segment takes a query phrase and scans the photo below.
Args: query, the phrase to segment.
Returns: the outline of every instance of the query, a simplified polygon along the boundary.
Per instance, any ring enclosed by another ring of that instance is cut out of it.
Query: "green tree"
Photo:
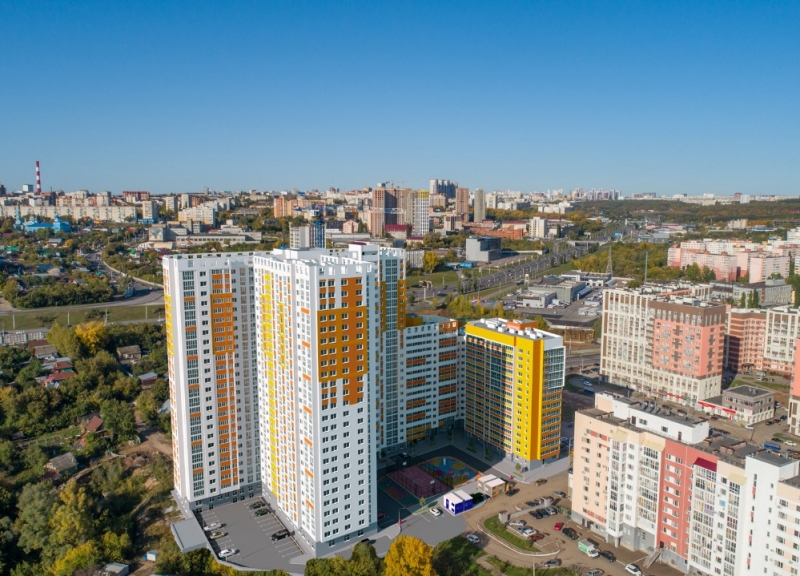
[[[73,479],[58,493],[61,504],[57,506],[53,515],[50,520],[51,536],[54,545],[63,550],[73,548],[84,544],[94,536],[95,524],[92,501],[84,487],[79,487]]]
[[[354,546],[351,558],[348,563],[349,573],[350,576],[380,576],[383,571],[383,561],[377,554],[372,544],[367,542],[360,542]]]
[[[80,570],[87,569],[98,565],[101,560],[101,554],[96,542],[92,541],[88,541],[78,546],[68,549],[64,555],[55,561],[50,571],[51,576],[73,576],[79,573]]]
[[[746,293],[742,292],[739,303],[739,307],[742,308],[746,308],[747,306],[747,299],[746,301],[747,296]]]
[[[112,532],[106,532],[101,539],[104,559],[115,562],[123,562],[127,556],[132,544],[129,536],[126,532],[119,535]]]
[[[21,549],[27,553],[43,550],[49,543],[51,530],[50,525],[58,500],[57,494],[51,483],[45,481],[34,484],[25,485],[20,494],[17,505],[18,513],[14,526],[16,531],[19,536],[18,543]]]
[[[30,444],[23,453],[23,459],[26,469],[43,472],[43,468],[48,460],[47,454],[36,444]]]
[[[114,400],[106,400],[101,406],[101,416],[104,422],[104,426],[111,436],[113,440],[118,441],[132,438],[136,434],[135,420],[133,412],[127,404]]]
[[[80,341],[72,328],[64,326],[59,323],[55,323],[51,327],[46,336],[47,341],[56,348],[60,355],[69,357],[75,360],[83,356],[84,351]]]
[[[0,440],[0,471],[11,477],[17,473],[20,464],[17,450],[13,443],[7,440]]]

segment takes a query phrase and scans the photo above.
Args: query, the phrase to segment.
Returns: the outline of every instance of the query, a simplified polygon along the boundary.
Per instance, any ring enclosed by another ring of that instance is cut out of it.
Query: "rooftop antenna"
[[[41,186],[40,167],[40,163],[37,159],[36,164],[36,195],[39,196],[41,195]]]

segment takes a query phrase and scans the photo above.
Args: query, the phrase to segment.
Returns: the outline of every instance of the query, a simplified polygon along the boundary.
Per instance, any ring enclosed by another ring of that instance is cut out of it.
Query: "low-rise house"
[[[706,413],[736,421],[748,425],[770,419],[774,416],[775,395],[773,391],[751,386],[739,386],[724,391],[722,395],[716,396],[698,401],[698,407]]]
[[[158,377],[156,373],[152,372],[147,372],[149,373],[143,374],[138,377],[143,388],[147,389],[148,388],[152,387],[155,383]]]
[[[136,345],[121,347],[116,349],[117,356],[121,364],[130,365],[136,365],[141,359],[142,355],[140,347]]]
[[[42,384],[47,388],[58,388],[61,382],[68,379],[75,377],[77,373],[70,371],[63,372],[56,372],[49,375],[43,380]]]
[[[54,357],[58,354],[55,346],[48,344],[44,345],[34,347],[34,354],[36,358],[40,359],[48,357]]]
[[[48,475],[57,479],[62,477],[69,476],[78,470],[78,463],[75,457],[71,452],[67,452],[48,461],[45,465],[45,470]]]

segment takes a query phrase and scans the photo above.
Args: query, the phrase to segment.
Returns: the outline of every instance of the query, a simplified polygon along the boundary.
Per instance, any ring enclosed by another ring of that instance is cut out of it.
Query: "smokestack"
[[[41,195],[41,185],[40,168],[40,164],[38,160],[36,162],[36,194],[37,196]]]

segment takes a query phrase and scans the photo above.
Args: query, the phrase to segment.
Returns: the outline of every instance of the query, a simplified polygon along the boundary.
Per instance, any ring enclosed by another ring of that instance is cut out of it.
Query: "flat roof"
[[[208,542],[200,524],[195,518],[189,518],[171,524],[171,530],[182,553],[186,553],[195,550],[207,547]]]
[[[728,389],[724,393],[724,394],[740,396],[741,397],[754,398],[762,396],[774,394],[772,390],[763,389],[755,386],[746,385]]]
[[[491,330],[498,333],[504,333],[527,338],[534,340],[546,340],[553,341],[562,339],[558,335],[535,328],[526,327],[525,325],[533,322],[530,320],[509,320],[498,318],[489,318],[485,319],[481,319],[470,322],[469,325]],[[519,329],[514,326],[523,326],[523,329]]]
[[[771,451],[763,451],[753,454],[752,457],[762,461],[773,465],[782,466],[792,464],[795,462],[781,455],[775,453]]]

